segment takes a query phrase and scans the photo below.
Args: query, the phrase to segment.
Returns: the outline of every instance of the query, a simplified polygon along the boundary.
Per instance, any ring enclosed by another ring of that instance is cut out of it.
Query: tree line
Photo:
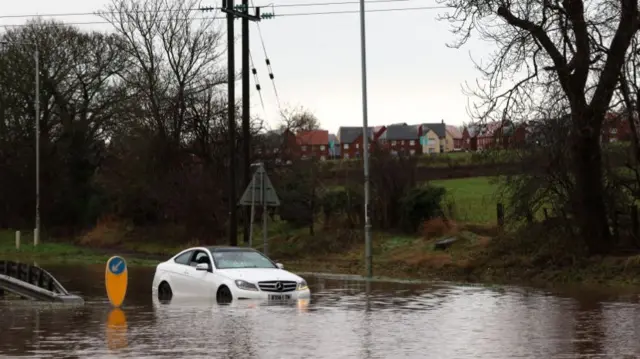
[[[40,67],[41,212],[44,229],[73,232],[93,225],[99,216],[110,215],[127,218],[138,224],[154,223],[159,221],[183,223],[193,231],[216,235],[223,231],[228,213],[226,191],[228,184],[223,174],[228,173],[226,77],[226,69],[221,64],[225,43],[214,20],[196,16],[197,3],[191,0],[159,1],[116,0],[101,15],[113,26],[110,32],[85,31],[54,21],[31,21],[26,26],[5,31],[0,38],[0,90],[0,227],[31,228],[34,215],[35,192],[34,49],[38,47]],[[252,119],[250,137],[263,128],[260,119]],[[244,135],[238,132],[236,153],[240,154]]]

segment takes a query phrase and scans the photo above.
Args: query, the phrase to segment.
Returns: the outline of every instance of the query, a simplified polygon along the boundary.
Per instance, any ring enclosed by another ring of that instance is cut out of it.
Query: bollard
[[[20,231],[16,231],[15,236],[15,241],[16,249],[20,250],[21,233]]]
[[[34,231],[34,247],[38,245],[39,239],[39,233],[37,228],[35,228]]]

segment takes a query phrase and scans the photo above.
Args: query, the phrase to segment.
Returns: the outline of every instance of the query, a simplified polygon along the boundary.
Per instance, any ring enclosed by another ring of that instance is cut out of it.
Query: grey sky
[[[460,50],[446,48],[445,44],[453,39],[447,23],[435,19],[445,9],[366,13],[369,105],[369,122],[372,126],[397,122],[418,123],[445,120],[448,124],[459,125],[469,120],[466,110],[468,98],[461,92],[461,86],[465,81],[474,83],[480,73],[475,70],[469,54],[476,60],[482,59],[490,51],[491,45],[477,40]],[[357,10],[358,4],[341,5],[275,8],[276,18],[260,22],[260,26],[274,74],[276,87],[283,107],[302,106],[317,114],[323,127],[334,133],[339,126],[357,126],[362,124],[359,20],[358,13],[350,14],[278,17],[277,14]],[[90,12],[103,9],[110,0],[32,0],[14,1],[4,0],[0,16],[12,15]],[[268,76],[258,30],[255,24],[251,26],[251,49],[261,83],[266,112],[262,108],[252,80],[252,113],[268,119],[270,126],[276,126],[278,121],[278,108],[272,84]],[[367,4],[367,9],[417,7],[437,5],[434,0],[411,0],[402,2]],[[347,1],[343,0],[254,0],[257,7],[272,3],[277,5]],[[100,17],[90,16],[56,17],[67,22],[101,21]],[[0,25],[24,23],[28,18],[0,18]],[[109,30],[109,25],[81,25],[81,29]],[[221,1],[202,0],[202,6],[220,6]],[[237,61],[236,70],[240,70],[240,41],[236,46]],[[236,33],[240,36],[240,22],[236,21]],[[240,96],[240,82],[236,94]]]

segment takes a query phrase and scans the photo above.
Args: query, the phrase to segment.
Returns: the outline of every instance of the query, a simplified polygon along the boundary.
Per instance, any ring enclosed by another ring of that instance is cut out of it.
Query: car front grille
[[[272,292],[290,292],[295,290],[298,284],[294,281],[277,281],[267,281],[259,282],[258,285],[261,291]],[[280,282],[281,286],[277,286]],[[277,289],[281,287],[281,290]]]

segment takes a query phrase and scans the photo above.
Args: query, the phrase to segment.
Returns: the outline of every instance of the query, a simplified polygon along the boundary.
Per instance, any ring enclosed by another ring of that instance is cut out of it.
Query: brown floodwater
[[[152,298],[150,288],[154,268],[130,267],[130,289],[122,311],[112,311],[106,298],[103,266],[77,266],[73,267],[47,267],[67,289],[84,297],[87,304],[77,307],[33,303],[21,300],[0,299],[0,357],[67,358],[132,358],[155,357],[178,358],[438,358],[640,358],[640,306],[637,295],[623,295],[592,290],[552,291],[514,287],[490,287],[457,285],[442,283],[366,282],[356,278],[306,275],[312,291],[312,300],[276,305],[244,301],[221,307],[210,300],[173,301],[164,305]]]

